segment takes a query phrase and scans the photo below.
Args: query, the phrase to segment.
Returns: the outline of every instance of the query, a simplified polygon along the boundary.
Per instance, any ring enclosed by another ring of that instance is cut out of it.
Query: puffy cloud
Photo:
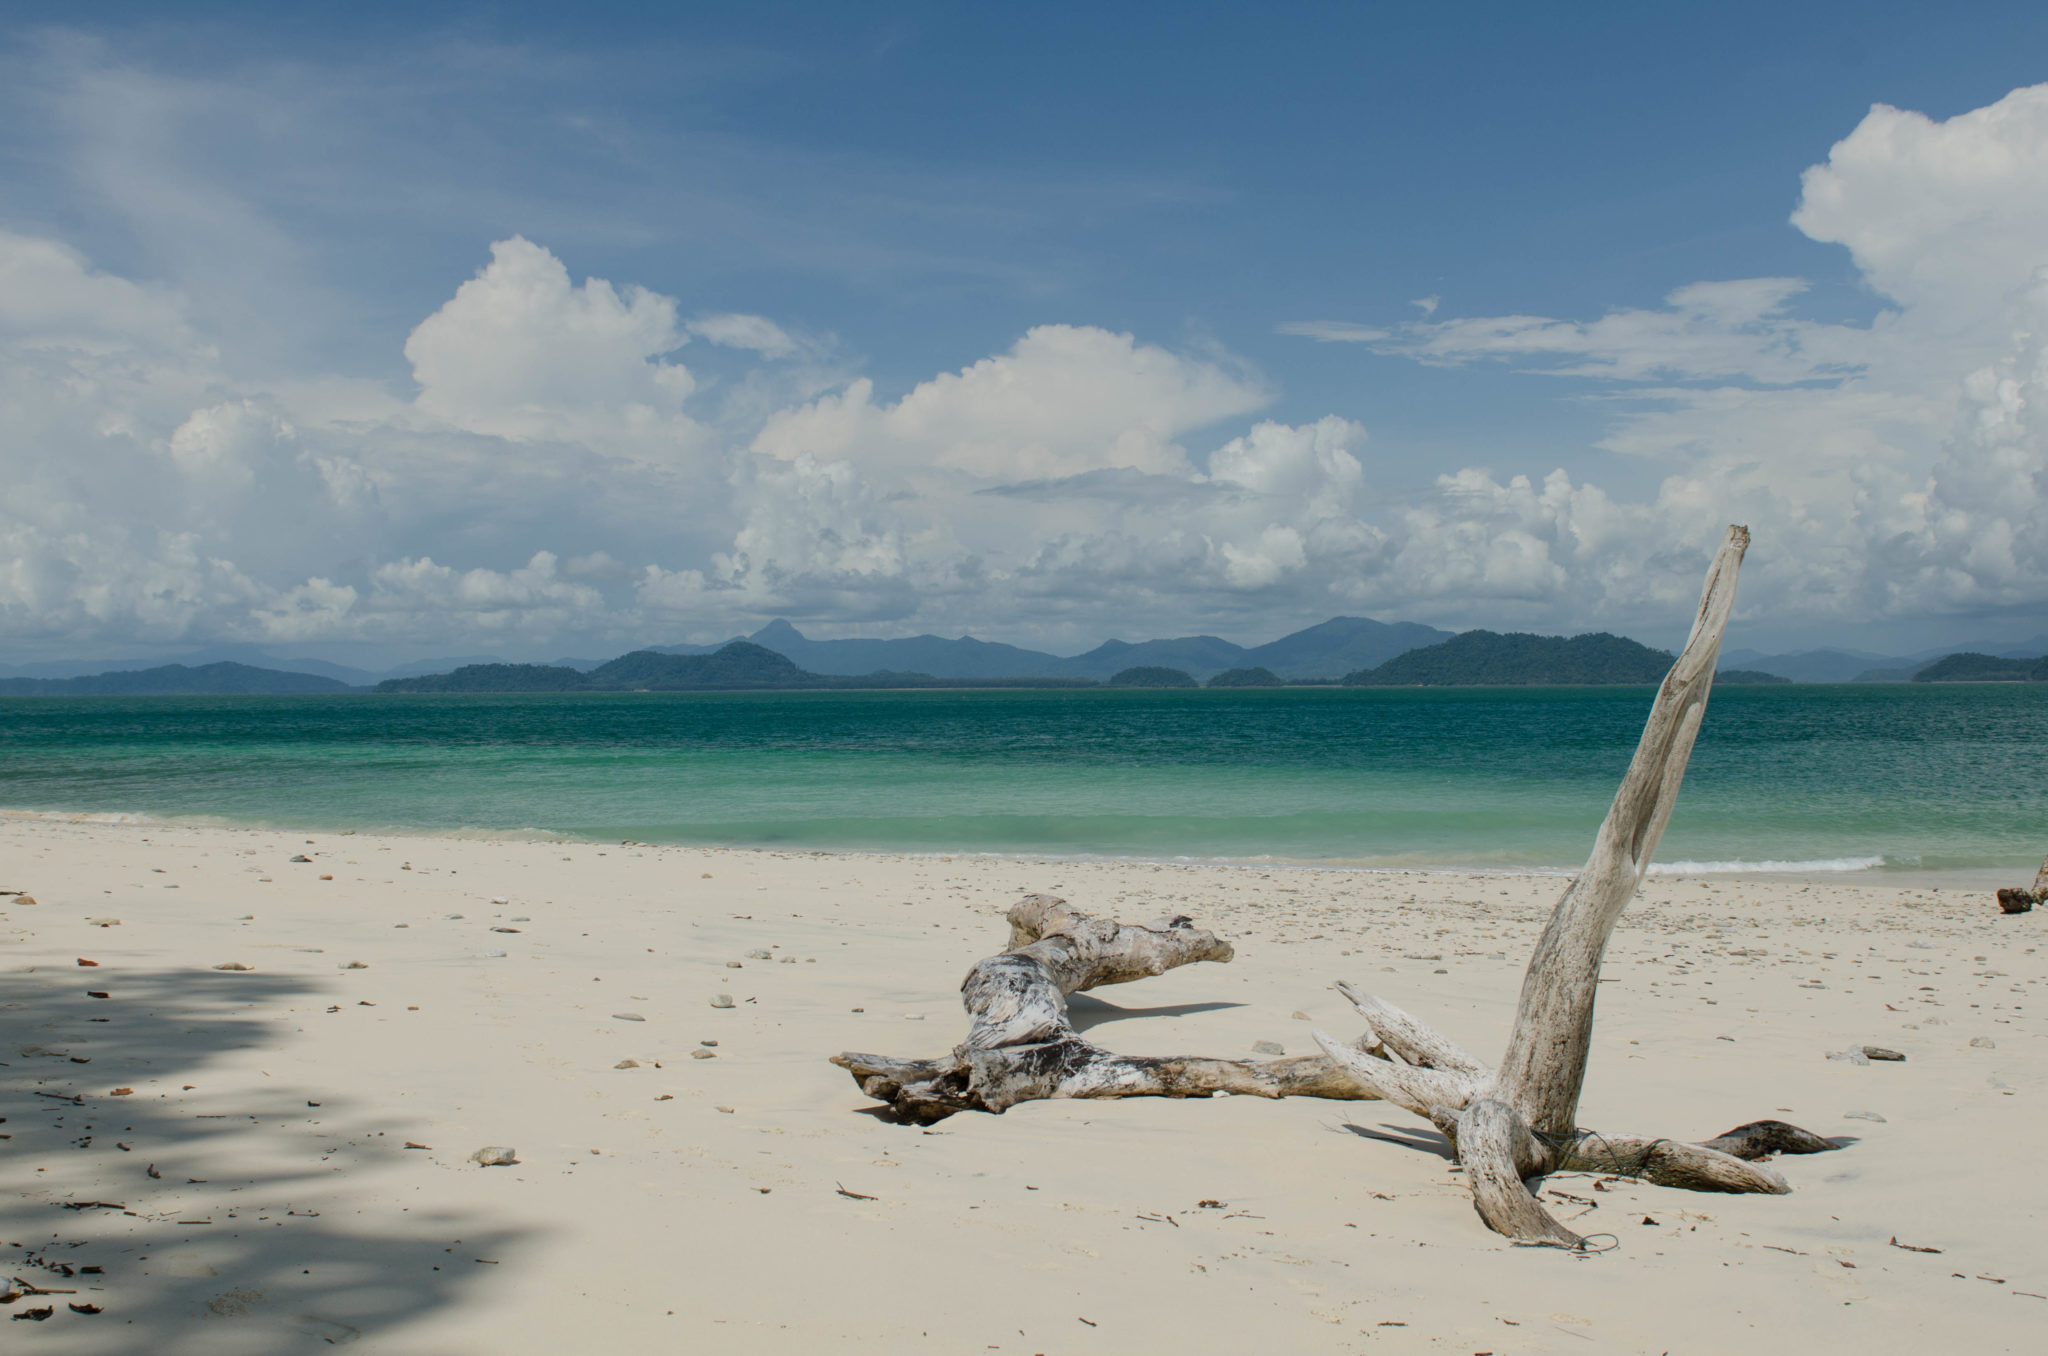
[[[1794,224],[1814,239],[1846,246],[1869,284],[1883,294],[1946,325],[1996,320],[2038,267],[2048,263],[2048,241],[2039,224],[2048,217],[2048,84],[2017,89],[1991,105],[1941,121],[1879,103],[1822,163],[1806,170]]]
[[[1044,325],[1029,330],[1010,351],[922,383],[894,404],[876,405],[871,381],[858,379],[841,392],[771,418],[753,443],[755,451],[786,459],[802,454],[847,459],[872,470],[951,469],[989,480],[1013,481],[1072,476],[1110,467],[1158,473],[1185,472],[1188,462],[1178,437],[1208,424],[1258,408],[1270,398],[1258,382],[1215,361],[1188,357],[1095,327]]]
[[[686,367],[662,359],[686,342],[674,300],[633,285],[620,292],[605,280],[589,278],[576,287],[563,263],[543,247],[516,236],[491,245],[492,261],[413,331],[403,349],[419,385],[418,408],[465,430],[513,439],[609,440],[621,434],[685,436],[693,430],[681,407],[696,385]]]

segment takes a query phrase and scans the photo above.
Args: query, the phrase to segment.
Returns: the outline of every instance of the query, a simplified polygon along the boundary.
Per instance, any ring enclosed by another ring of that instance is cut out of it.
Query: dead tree
[[[963,1002],[972,1022],[967,1040],[945,1059],[909,1060],[848,1052],[831,1061],[849,1070],[862,1090],[910,1121],[927,1124],[963,1110],[1000,1112],[1022,1101],[1048,1098],[1179,1097],[1237,1094],[1269,1097],[1304,1096],[1362,1100],[1378,1097],[1321,1055],[1263,1060],[1123,1056],[1096,1046],[1073,1030],[1065,999],[1074,992],[1153,976],[1190,962],[1232,960],[1232,946],[1179,915],[1143,925],[1123,925],[1087,916],[1051,895],[1030,895],[1010,910],[1010,949],[975,964],[962,985]]]
[[[913,1122],[929,1123],[962,1110],[1002,1111],[1022,1101],[1044,1098],[1241,1095],[1387,1100],[1427,1117],[1444,1133],[1466,1168],[1478,1211],[1491,1227],[1520,1241],[1577,1246],[1584,1241],[1549,1216],[1523,1183],[1566,1169],[1613,1173],[1695,1190],[1783,1193],[1791,1189],[1776,1172],[1753,1164],[1775,1153],[1812,1153],[1838,1147],[1826,1139],[1777,1121],[1754,1122],[1702,1143],[1603,1135],[1579,1129],[1574,1120],[1585,1075],[1600,965],[1613,929],[1654,856],[1703,716],[1749,533],[1733,526],[1711,566],[1689,641],[1659,690],[1638,748],[1584,870],[1565,891],[1536,947],[1502,1065],[1492,1070],[1430,1027],[1382,999],[1339,985],[1369,1027],[1355,1044],[1316,1032],[1323,1055],[1261,1060],[1123,1056],[1094,1045],[1074,1032],[1064,1000],[1075,991],[1152,976],[1197,960],[1230,961],[1233,948],[1179,916],[1136,927],[1088,917],[1052,896],[1032,895],[1012,909],[1010,949],[977,963],[961,987],[971,1025],[967,1040],[946,1058],[919,1061],[848,1052],[834,1057],[867,1093]]]
[[[1665,1185],[1710,1191],[1784,1193],[1791,1189],[1777,1173],[1726,1151],[1772,1142],[1798,1153],[1835,1147],[1816,1136],[1767,1123],[1746,1126],[1710,1144],[1596,1134],[1577,1127],[1576,1114],[1586,1071],[1601,961],[1612,931],[1639,886],[1670,815],[1708,700],[1723,634],[1734,603],[1739,564],[1748,543],[1747,529],[1732,526],[1710,569],[1689,640],[1660,688],[1643,736],[1585,867],[1565,890],[1538,942],[1524,981],[1506,1052],[1498,1069],[1487,1067],[1426,1025],[1380,998],[1344,990],[1393,1058],[1380,1058],[1316,1032],[1321,1048],[1364,1086],[1429,1119],[1452,1141],[1468,1177],[1478,1211],[1489,1227],[1520,1241],[1580,1246],[1582,1239],[1549,1216],[1524,1181],[1561,1170],[1621,1172]]]

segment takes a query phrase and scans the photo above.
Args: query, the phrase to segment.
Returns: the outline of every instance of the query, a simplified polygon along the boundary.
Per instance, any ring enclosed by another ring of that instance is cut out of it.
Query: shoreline
[[[1574,1350],[1740,1349],[1762,1328],[1800,1345],[1889,1351],[2030,1349],[2048,1277],[2031,1244],[2048,1212],[2048,1182],[1991,1172],[1953,1148],[1960,1117],[1979,1138],[2022,1141],[2048,1095],[2048,1046],[2032,1008],[2048,975],[2038,913],[2005,919],[1986,896],[1872,881],[1654,877],[1623,918],[1610,949],[1581,1119],[1613,1132],[1707,1136],[1767,1116],[1856,1141],[1839,1154],[1780,1160],[1790,1197],[1709,1197],[1568,1175],[1551,1180],[1621,1244],[1597,1260],[1543,1255],[1489,1235],[1427,1125],[1386,1104],[1250,1098],[1035,1103],[922,1128],[887,1124],[828,1056],[846,1049],[933,1056],[960,1040],[959,975],[1004,945],[1007,906],[1038,889],[1124,920],[1182,911],[1234,942],[1238,956],[1075,998],[1075,1015],[1110,1049],[1244,1058],[1260,1040],[1304,1052],[1311,1028],[1356,1029],[1331,980],[1364,983],[1483,1054],[1500,1049],[1530,949],[1558,893],[1558,878],[474,840],[0,818],[0,884],[38,899],[0,898],[0,1133],[22,1189],[0,1201],[0,1240],[103,1269],[78,1286],[103,1316],[58,1315],[34,1331],[39,1351],[150,1349],[174,1356],[326,1350],[334,1340],[393,1354],[614,1349],[1109,1352]],[[1908,1062],[1858,1067],[1824,1057],[1861,1041],[1899,1049]],[[472,1153],[511,1145],[517,1165],[482,1169]]]
[[[982,859],[995,862],[1054,865],[1063,863],[1256,870],[1320,871],[1355,874],[1570,879],[1580,866],[1450,862],[1394,863],[1322,858],[1221,858],[955,849],[935,849],[616,840],[540,828],[494,829],[333,828],[302,824],[241,823],[211,816],[164,816],[148,812],[48,810],[0,807],[0,821],[44,822],[122,828],[185,828],[234,832],[435,839],[453,842],[557,844],[846,857],[850,859],[899,858],[925,860]],[[2002,886],[2027,883],[2017,868],[1891,866],[1882,860],[1837,858],[1810,862],[1653,861],[1644,884],[1661,879],[1707,879],[1807,884],[1852,883],[1992,892]]]

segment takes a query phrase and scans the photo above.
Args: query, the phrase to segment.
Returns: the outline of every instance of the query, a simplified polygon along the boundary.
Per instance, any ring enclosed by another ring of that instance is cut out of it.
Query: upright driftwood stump
[[[971,1023],[969,1038],[946,1059],[916,1061],[849,1053],[833,1057],[868,1093],[912,1121],[929,1122],[965,1109],[995,1112],[1034,1098],[1236,1095],[1385,1099],[1430,1119],[1448,1138],[1465,1167],[1478,1212],[1490,1227],[1519,1241],[1577,1247],[1585,1241],[1550,1216],[1524,1182],[1560,1170],[1612,1173],[1693,1190],[1782,1194],[1791,1189],[1779,1174],[1755,1163],[1776,1153],[1813,1153],[1839,1146],[1780,1121],[1755,1121],[1703,1142],[1597,1134],[1576,1126],[1604,948],[1655,855],[1705,711],[1749,533],[1732,526],[1711,566],[1688,643],[1661,686],[1639,745],[1585,867],[1565,890],[1534,950],[1501,1066],[1488,1067],[1432,1028],[1381,998],[1339,984],[1369,1028],[1351,1045],[1317,1031],[1323,1055],[1258,1061],[1120,1056],[1084,1040],[1072,1029],[1064,999],[1073,992],[1149,976],[1196,960],[1230,961],[1231,946],[1179,916],[1136,927],[1092,918],[1047,895],[1029,896],[1012,910],[1010,949],[976,964],[961,988]]]
[[[1812,1152],[1837,1147],[1816,1135],[1774,1122],[1755,1122],[1708,1143],[1602,1135],[1578,1128],[1575,1117],[1586,1070],[1601,961],[1620,914],[1636,893],[1667,823],[1705,710],[1748,536],[1746,529],[1732,526],[1710,568],[1689,640],[1658,692],[1642,738],[1584,869],[1565,890],[1538,942],[1523,987],[1502,1065],[1490,1069],[1419,1021],[1383,1000],[1345,988],[1346,995],[1400,1063],[1373,1057],[1318,1031],[1318,1044],[1363,1085],[1434,1122],[1453,1142],[1467,1173],[1478,1211],[1490,1227],[1519,1241],[1581,1246],[1583,1239],[1552,1218],[1525,1185],[1525,1180],[1562,1170],[1618,1172],[1692,1190],[1783,1194],[1791,1188],[1776,1172],[1747,1161],[1775,1151]]]

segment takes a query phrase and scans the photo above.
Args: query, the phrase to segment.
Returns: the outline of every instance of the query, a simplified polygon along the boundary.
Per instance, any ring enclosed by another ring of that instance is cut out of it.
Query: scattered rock
[[[611,1013],[612,1019],[633,1022],[642,1022],[646,1020],[644,1016],[637,1013],[625,1012]]]
[[[303,854],[295,854],[288,860],[294,864],[311,864],[311,859]]]
[[[924,1015],[920,1013],[906,1013],[904,1016],[905,1020],[914,1021],[921,1021],[925,1020]]]
[[[521,929],[508,926],[494,926],[489,930],[495,933],[499,933],[516,934],[521,932]]]
[[[320,881],[332,881],[334,878],[332,874],[326,874],[324,873],[319,876]]]
[[[743,968],[742,962],[736,961],[729,961],[725,963],[725,967],[735,969]]]
[[[1878,1123],[1888,1123],[1885,1117],[1873,1111],[1851,1111],[1844,1114],[1844,1118],[1862,1120]]]
[[[1277,1042],[1266,1040],[1261,1040],[1253,1043],[1251,1048],[1254,1054],[1273,1056],[1281,1056],[1286,1053],[1284,1046]]]
[[[1860,1048],[1862,1053],[1870,1060],[1888,1062],[1903,1062],[1907,1059],[1903,1053],[1873,1045],[1865,1045]]]
[[[251,971],[255,968],[241,962],[231,961],[214,965],[211,968],[217,971],[246,972]]]
[[[1996,1049],[1995,1043],[1992,1038],[1979,1036],[1969,1040],[1969,1046],[1973,1048],[1988,1049]]]
[[[518,1162],[515,1149],[508,1146],[485,1146],[471,1155],[471,1160],[484,1167],[514,1165]]]
[[[716,1009],[731,1009],[734,1005],[734,1001],[731,995],[723,993],[712,995],[709,1005]]]
[[[1309,1021],[1313,1020],[1310,1015],[1302,1011],[1296,1010],[1291,1014],[1291,1018],[1295,1020]]]
[[[97,967],[100,963],[93,960],[82,958],[78,958],[76,964],[80,967]]]
[[[359,961],[352,960],[337,967],[344,970],[357,970],[369,968],[367,964]]]
[[[766,960],[770,960],[774,958],[771,951],[763,949],[755,949],[746,953],[747,958],[751,959]]]
[[[690,1056],[694,1059],[711,1059],[717,1057],[714,1051],[702,1047],[698,1047],[690,1052]]]
[[[1831,1061],[1844,1061],[1857,1065],[1868,1065],[1870,1061],[1860,1048],[1853,1048],[1842,1051],[1831,1051],[1827,1053],[1826,1058]]]
[[[626,1058],[616,1063],[613,1067],[616,1069],[628,1069],[640,1067],[637,1060],[630,1058]]]

